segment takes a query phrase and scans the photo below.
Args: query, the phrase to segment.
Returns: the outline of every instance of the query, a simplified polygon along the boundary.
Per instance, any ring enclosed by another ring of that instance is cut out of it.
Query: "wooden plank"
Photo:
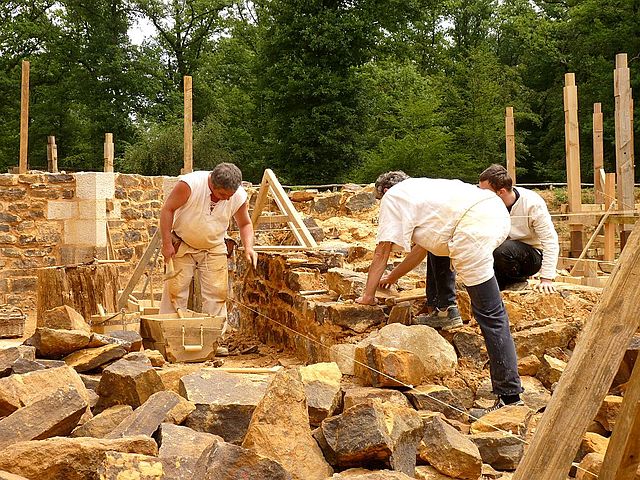
[[[600,298],[578,339],[577,345],[545,411],[530,445],[516,471],[513,480],[566,480],[573,459],[585,432],[598,411],[616,373],[632,336],[638,328],[640,321],[640,304],[637,300],[640,295],[640,223],[635,226],[629,238],[628,247],[624,249]]]
[[[604,250],[603,259],[607,261],[613,261],[615,258],[615,226],[610,222],[606,222],[604,228]],[[609,209],[613,203],[615,198],[615,173],[610,173],[605,176],[604,195],[604,205]]]
[[[184,76],[183,84],[184,82],[184,162],[182,170],[182,173],[185,174],[193,172],[193,146],[192,123],[192,76]]]
[[[601,171],[604,167],[603,129],[603,115],[601,107],[601,103],[594,103],[593,124],[593,157],[594,179],[594,189],[595,201],[598,205],[604,203],[603,193],[604,191],[604,184],[602,181]]]
[[[48,172],[54,173],[58,173],[58,163],[57,146],[55,140],[55,136],[48,136],[47,141],[47,152]]]
[[[640,362],[636,362],[629,380],[620,411],[617,417],[613,432],[610,438],[602,467],[598,480],[634,480],[640,460],[639,451],[640,453]]]
[[[632,94],[630,84],[630,73],[627,64],[627,53],[616,54],[616,68],[614,72],[615,118],[616,167],[617,179],[617,197],[619,210],[627,210],[633,208],[634,203],[634,161],[632,125],[633,121],[632,102]],[[624,224],[621,229],[621,249],[623,246],[631,226]]]
[[[286,223],[289,221],[289,217],[285,215],[268,215],[264,216],[260,216],[257,221],[258,225],[262,224],[281,223]]]
[[[302,220],[301,216],[295,208],[280,184],[275,175],[270,169],[266,169],[265,172],[272,192],[278,205],[282,212],[289,216],[290,220],[290,225],[294,234],[299,240],[301,244],[311,248],[317,247],[317,243]]]
[[[113,172],[114,156],[114,152],[113,133],[105,133],[104,152],[104,172]]]
[[[507,170],[512,179],[514,185],[516,182],[516,164],[515,141],[515,131],[513,107],[507,107],[506,110],[505,126],[506,136],[506,156]]]
[[[565,118],[565,143],[566,159],[567,181],[567,190],[569,209],[569,213],[578,213],[582,212],[581,191],[580,156],[579,137],[578,104],[577,87],[575,83],[575,73],[567,73],[565,76],[565,85],[563,91]],[[579,256],[583,248],[583,237],[582,239],[583,225],[577,218],[571,217],[569,218],[571,233],[571,256]]]
[[[258,224],[258,221],[266,204],[268,196],[269,190],[269,186],[267,177],[266,170],[265,170],[261,184],[257,195],[252,214],[252,222],[255,230]]]
[[[137,265],[130,279],[118,298],[117,303],[117,309],[125,308],[127,304],[129,296],[133,291],[141,276],[147,267],[155,251],[160,248],[161,242],[161,238],[159,228],[152,237],[148,246]]]
[[[18,172],[22,174],[26,173],[28,168],[28,131],[29,109],[29,85],[30,65],[30,61],[22,60],[22,67],[21,90],[21,104],[20,127],[19,167]]]
[[[289,251],[305,251],[312,250],[314,249],[303,245],[267,245],[263,246],[257,245],[253,249],[258,252],[262,251],[266,252]]]

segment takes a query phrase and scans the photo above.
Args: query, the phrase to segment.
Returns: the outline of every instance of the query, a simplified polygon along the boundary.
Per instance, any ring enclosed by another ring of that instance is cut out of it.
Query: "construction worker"
[[[511,226],[508,238],[493,252],[495,274],[500,290],[511,289],[520,289],[528,287],[527,278],[539,272],[541,280],[533,285],[533,289],[547,294],[555,292],[554,281],[559,252],[558,237],[546,204],[540,195],[522,187],[514,188],[512,179],[504,166],[494,164],[482,172],[479,178],[479,187],[492,191],[503,201],[511,218]],[[460,326],[462,322],[456,302],[455,283],[455,273],[451,270],[449,258],[429,254],[427,261],[427,294],[426,309],[430,312],[415,317],[415,322],[446,330]]]
[[[248,213],[247,194],[241,185],[242,175],[238,167],[229,163],[220,163],[211,172],[199,171],[180,176],[179,180],[166,200],[160,212],[160,230],[162,241],[162,253],[167,263],[172,262],[176,274],[174,278],[165,282],[159,313],[173,313],[178,308],[186,309],[189,293],[189,288],[195,271],[199,271],[204,312],[214,316],[226,316],[226,303],[228,284],[227,249],[224,239],[231,217],[236,220],[247,261],[255,267],[257,262],[257,254],[254,250],[254,230]]]
[[[377,287],[392,284],[422,262],[428,252],[449,257],[470,296],[473,313],[483,334],[490,362],[490,370],[493,389],[498,398],[491,410],[520,402],[520,394],[523,390],[517,368],[516,351],[509,327],[509,321],[493,270],[493,250],[505,240],[510,230],[509,215],[502,202],[493,192],[456,180],[411,178],[402,171],[394,171],[380,175],[375,184],[377,196],[381,199],[377,243],[363,294],[355,302],[374,306],[377,302],[375,295]],[[410,252],[401,263],[389,273],[384,275],[390,253],[394,246]]]

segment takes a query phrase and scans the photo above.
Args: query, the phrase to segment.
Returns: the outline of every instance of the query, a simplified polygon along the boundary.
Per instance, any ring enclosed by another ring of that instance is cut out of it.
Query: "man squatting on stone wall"
[[[160,215],[160,230],[162,241],[162,253],[166,261],[172,258],[177,275],[173,280],[165,282],[159,313],[174,313],[178,307],[186,310],[189,293],[189,286],[196,270],[200,273],[203,311],[213,316],[226,316],[226,305],[228,282],[227,249],[224,239],[231,217],[236,220],[247,261],[255,267],[257,263],[257,254],[254,250],[254,230],[248,213],[247,194],[241,185],[242,175],[238,167],[229,163],[220,163],[211,172],[199,171],[182,175],[163,205]],[[170,290],[176,297],[171,299]]]
[[[420,178],[411,178],[402,171],[381,174],[375,183],[377,196],[381,198],[377,242],[363,295],[356,300],[360,304],[377,304],[375,293],[379,285],[386,286],[395,282],[422,262],[428,252],[448,257],[470,296],[473,314],[481,329],[488,353],[493,391],[497,396],[496,404],[486,411],[491,411],[508,404],[517,404],[523,391],[518,371],[515,347],[510,331],[508,318],[493,269],[493,252],[508,236],[511,226],[509,213],[501,200],[494,192],[455,180]],[[390,253],[395,246],[409,252],[405,259],[388,274],[384,275]]]
[[[527,278],[540,272],[540,281],[535,284],[533,288],[544,293],[552,293],[556,291],[553,285],[559,253],[558,237],[546,204],[540,195],[522,187],[515,188],[511,177],[502,165],[493,164],[480,174],[479,187],[494,192],[504,203],[510,215],[511,225],[508,238],[493,251],[494,271],[500,290],[511,289],[515,290],[528,286]],[[429,252],[427,259],[426,313],[415,317],[415,323],[447,330],[461,326],[462,321],[456,301],[455,282],[455,274],[450,265],[450,259],[445,256],[438,256]]]

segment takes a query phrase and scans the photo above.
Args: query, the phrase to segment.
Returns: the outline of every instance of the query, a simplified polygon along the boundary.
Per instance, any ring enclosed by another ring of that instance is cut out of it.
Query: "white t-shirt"
[[[209,171],[196,171],[179,177],[179,181],[185,182],[191,188],[191,193],[186,203],[175,211],[173,225],[173,229],[188,247],[199,250],[211,250],[215,253],[226,254],[226,247],[224,243],[224,237],[229,225],[230,219],[247,200],[247,192],[241,187],[227,200],[220,200],[213,205],[210,197],[211,193],[208,185]]]
[[[508,239],[518,240],[542,251],[543,255],[542,265],[539,273],[542,278],[553,280],[556,276],[556,270],[559,253],[558,237],[546,204],[542,197],[535,192],[519,186],[515,188],[520,195],[511,208],[511,228]]]
[[[457,180],[410,178],[399,183],[388,190],[383,197],[380,206],[377,242],[389,241],[409,252],[412,242],[439,256],[450,256],[454,267],[464,284],[468,286],[477,285],[493,277],[493,251],[508,236],[510,225],[509,214],[502,201],[495,193]]]

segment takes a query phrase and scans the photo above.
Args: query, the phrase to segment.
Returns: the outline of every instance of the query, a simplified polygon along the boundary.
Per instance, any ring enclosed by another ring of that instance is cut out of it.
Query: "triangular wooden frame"
[[[272,170],[266,169],[264,173],[251,218],[255,230],[260,223],[275,222],[279,222],[286,223],[298,242],[298,245],[264,246],[255,245],[255,251],[299,250],[317,248],[317,243],[304,223],[298,211],[297,211]],[[262,216],[263,210],[266,204],[270,192],[281,214],[274,216]]]

